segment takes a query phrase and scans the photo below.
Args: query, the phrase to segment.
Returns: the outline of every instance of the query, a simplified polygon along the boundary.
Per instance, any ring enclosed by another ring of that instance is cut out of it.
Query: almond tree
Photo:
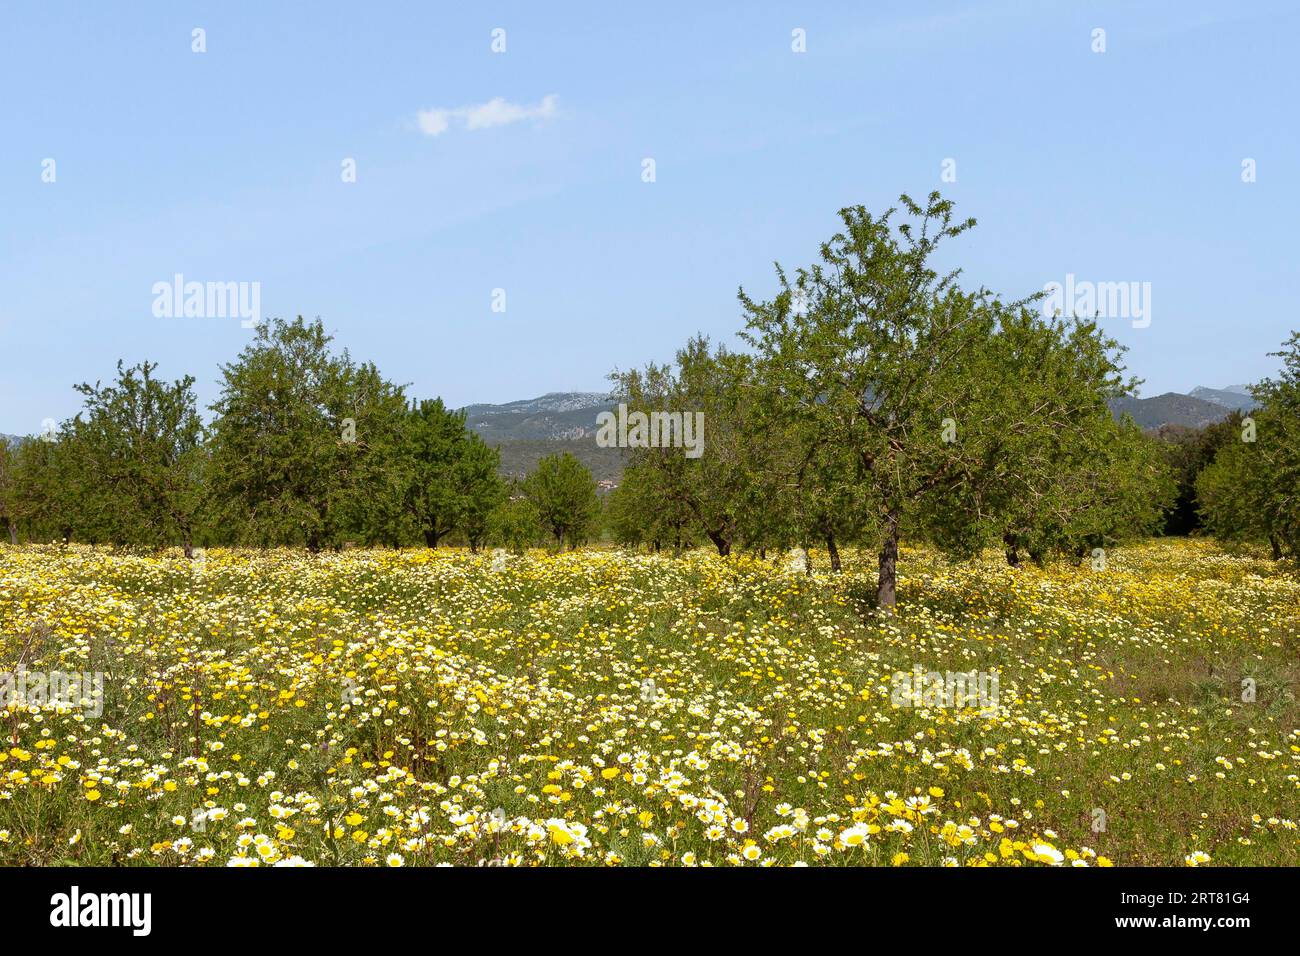
[[[486,535],[488,516],[504,496],[504,487],[497,473],[500,453],[467,429],[465,411],[448,410],[440,399],[414,401],[406,414],[399,465],[404,471],[404,509],[427,546],[433,548],[450,532],[460,528],[475,551]]]
[[[762,363],[761,375],[780,397],[780,409],[808,434],[808,446],[833,445],[852,455],[858,500],[874,510],[874,532],[879,544],[878,607],[891,609],[896,601],[898,545],[908,517],[926,499],[960,486],[970,468],[962,459],[978,458],[990,425],[965,413],[982,387],[979,373],[997,367],[989,346],[995,326],[985,290],[967,294],[956,286],[956,271],[941,276],[930,263],[937,246],[974,226],[974,219],[954,223],[951,203],[933,192],[923,208],[904,195],[900,201],[911,220],[894,226],[895,208],[875,217],[860,205],[840,211],[844,229],[821,246],[821,262],[797,272],[792,283],[778,264],[779,294],[772,301],[757,301],[741,290],[739,297],[748,319],[745,337],[757,350]],[[964,424],[966,436],[961,448],[945,440],[944,419]]]
[[[997,324],[989,349],[999,367],[981,370],[979,401],[966,409],[965,418],[977,420],[985,443],[977,457],[966,455],[966,429],[958,429],[953,439],[965,480],[925,508],[932,537],[950,551],[968,554],[994,542],[1004,548],[1009,565],[1018,566],[1022,549],[1039,563],[1052,551],[1078,556],[1098,547],[1109,547],[1130,536],[1153,532],[1174,489],[1161,449],[1130,421],[1116,423],[1109,409],[1108,398],[1131,392],[1137,382],[1123,379],[1122,350],[1090,320],[1045,319],[1026,308],[1009,309],[993,303]],[[955,511],[967,517],[956,525],[941,519]]]
[[[224,539],[263,545],[304,544],[312,551],[340,542],[343,535],[364,526],[370,503],[394,493],[387,482],[405,407],[402,389],[385,381],[372,364],[356,364],[346,351],[334,355],[320,319],[308,324],[300,316],[294,321],[272,320],[259,326],[256,339],[230,364],[222,366],[223,391],[215,404],[210,477],[211,499]]]
[[[506,487],[499,475],[500,453],[498,449],[489,445],[478,435],[467,430],[462,454],[456,468],[457,480],[463,494],[460,528],[472,552],[476,552],[490,535],[492,515],[506,496]]]
[[[1106,400],[1134,387],[1123,380],[1118,347],[1089,321],[1046,319],[1027,306],[1039,296],[1006,303],[982,289],[967,293],[957,286],[958,270],[941,275],[930,264],[938,245],[975,225],[973,219],[954,223],[951,203],[932,192],[923,208],[904,195],[900,201],[909,220],[894,225],[894,208],[877,217],[858,206],[840,211],[844,229],[821,247],[821,262],[797,272],[791,282],[778,264],[780,292],[773,301],[759,302],[740,291],[749,322],[745,337],[760,351],[760,372],[776,409],[790,422],[818,476],[810,514],[836,509],[844,526],[855,527],[855,511],[866,512],[868,533],[879,542],[878,606],[887,610],[896,603],[898,546],[905,529],[958,555],[970,555],[1000,539],[1014,564],[1023,545],[1038,555],[1048,548],[1079,553],[1155,527],[1172,486],[1155,446],[1134,428],[1114,424]]]
[[[540,523],[554,537],[557,549],[567,542],[572,549],[586,537],[599,515],[600,505],[595,483],[589,470],[574,456],[567,453],[546,456],[539,460],[536,469],[525,478],[521,486],[522,493],[531,504]]]
[[[1203,470],[1196,483],[1197,497],[1209,531],[1224,540],[1267,541],[1276,560],[1285,556],[1300,559],[1300,332],[1293,332],[1281,351],[1274,354],[1284,361],[1278,378],[1266,380],[1251,391],[1260,407],[1244,420],[1237,440],[1229,440],[1219,451],[1212,463]]]
[[[58,535],[65,543],[72,540],[75,532],[82,532],[80,537],[88,541],[97,533],[84,519],[80,511],[79,480],[69,452],[68,427],[66,422],[63,429],[47,437],[24,437],[11,449],[12,481],[11,503],[16,524],[20,526],[28,540],[45,540]]]
[[[711,351],[707,338],[695,337],[677,352],[675,365],[655,365],[610,376],[619,400],[627,406],[629,416],[671,416],[703,421],[702,430],[690,436],[700,444],[693,450],[660,429],[657,441],[645,435],[646,442],[635,446],[629,429],[629,469],[636,474],[639,492],[660,504],[674,521],[686,515],[697,533],[709,539],[722,557],[730,554],[737,541],[755,542],[763,535],[770,501],[761,494],[761,477],[771,474],[777,448],[765,426],[768,420],[750,356],[721,347]]]
[[[616,542],[623,545],[646,545],[656,552],[667,546],[678,552],[695,544],[697,539],[695,518],[681,501],[672,496],[668,485],[650,461],[626,466],[618,485],[607,497],[605,515],[607,524]]]
[[[18,455],[16,444],[11,444],[7,438],[0,436],[0,519],[3,523],[11,544],[18,544],[18,518],[20,509],[17,491],[16,468]]]
[[[493,508],[487,519],[487,533],[489,538],[518,554],[524,553],[527,548],[535,544],[543,535],[540,518],[534,505],[524,494],[518,483],[513,483],[505,492],[506,497]]]
[[[128,369],[118,361],[116,382],[107,386],[84,383],[75,387],[85,398],[83,409],[68,425],[61,439],[72,456],[80,510],[85,514],[95,511],[91,523],[103,528],[107,538],[117,543],[161,545],[178,541],[191,557],[195,527],[202,494],[203,428],[196,409],[192,375],[167,384],[152,376],[157,366],[146,361]]]

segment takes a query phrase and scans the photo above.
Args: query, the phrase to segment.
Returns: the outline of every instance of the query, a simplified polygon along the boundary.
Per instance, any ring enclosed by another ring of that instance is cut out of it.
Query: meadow
[[[679,557],[608,550],[515,554],[448,549],[338,552],[207,550],[202,560],[74,545],[0,548],[0,671],[25,674],[26,701],[11,684],[0,720],[0,863],[175,866],[398,865],[1300,865],[1300,580],[1288,564],[1223,551],[1207,540],[1164,539],[1111,551],[1105,563],[1009,569],[999,554],[966,564],[905,548],[897,614],[874,611],[874,560],[850,551],[839,575],[815,552],[811,575],[788,561],[692,552]],[[895,674],[919,670],[997,675],[994,707],[898,698]],[[37,690],[41,673],[103,674],[60,698]]]

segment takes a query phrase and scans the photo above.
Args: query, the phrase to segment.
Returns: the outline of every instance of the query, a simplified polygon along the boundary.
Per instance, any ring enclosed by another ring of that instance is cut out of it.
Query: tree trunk
[[[184,558],[192,560],[194,557],[194,551],[191,538],[188,534],[186,534],[183,541]]]
[[[424,536],[427,548],[437,549],[440,536],[434,529],[426,529],[424,532]]]
[[[898,554],[900,514],[895,506],[887,514],[885,526],[885,539],[879,558],[879,566],[877,596],[877,607],[892,612],[896,602],[896,566]]]
[[[16,523],[11,520],[6,520],[7,528],[10,541],[11,544],[16,546],[18,543],[18,536]]]
[[[731,543],[719,532],[708,531],[707,534],[711,541],[715,544],[720,556],[726,557],[730,554]]]
[[[831,533],[826,536],[826,543],[830,558],[832,573],[839,573],[842,569],[840,555],[838,551],[834,537]]]
[[[1269,538],[1273,560],[1280,560],[1282,557],[1282,552],[1280,544],[1275,534],[1270,534]],[[11,537],[13,537],[13,527],[11,523]],[[13,542],[16,543],[16,537]]]
[[[1020,560],[1017,543],[1015,537],[1009,533],[1004,535],[1003,539],[1005,546],[1005,552],[1007,564],[1014,568],[1020,568]]]

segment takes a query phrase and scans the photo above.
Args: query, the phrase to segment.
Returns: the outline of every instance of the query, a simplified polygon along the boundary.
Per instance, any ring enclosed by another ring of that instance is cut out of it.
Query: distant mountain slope
[[[492,444],[509,441],[568,440],[594,437],[598,412],[615,409],[615,404],[605,393],[564,392],[547,394],[535,399],[516,401],[501,405],[478,404],[465,407],[467,427]]]
[[[1254,408],[1256,403],[1247,390],[1245,386],[1233,386],[1223,389],[1217,389],[1197,386],[1189,393],[1191,397],[1200,399],[1232,409],[1236,409],[1244,412]]]
[[[466,426],[501,452],[500,473],[512,477],[522,477],[535,468],[538,461],[544,456],[566,452],[575,456],[590,470],[597,481],[615,485],[621,478],[624,465],[622,449],[597,447],[595,440],[597,415],[602,411],[613,410],[617,407],[606,393],[578,392],[560,392],[499,405],[481,404],[466,406]]]
[[[1180,393],[1171,392],[1145,399],[1125,397],[1113,399],[1109,402],[1112,413],[1117,419],[1127,412],[1139,426],[1145,429],[1152,429],[1169,424],[1180,425],[1192,428],[1200,428],[1226,418],[1233,409],[1224,405]]]

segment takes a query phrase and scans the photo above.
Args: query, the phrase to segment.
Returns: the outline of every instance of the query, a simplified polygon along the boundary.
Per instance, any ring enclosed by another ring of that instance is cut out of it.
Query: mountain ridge
[[[579,440],[594,436],[598,413],[616,408],[613,397],[607,393],[593,392],[553,392],[531,399],[518,400],[498,405],[483,403],[465,406],[466,427],[490,443],[511,441]]]
[[[1246,386],[1231,386],[1221,389],[1199,386],[1188,392],[1189,396],[1243,412],[1255,407],[1255,403]]]
[[[595,435],[597,415],[617,408],[613,396],[597,392],[551,392],[533,399],[519,400],[498,405],[483,403],[465,406],[467,427],[492,444],[514,442],[581,441]],[[1246,412],[1255,406],[1254,399],[1240,385],[1221,389],[1198,386],[1189,393],[1167,392],[1146,398],[1123,396],[1110,400],[1109,405],[1117,420],[1126,412],[1144,429],[1157,429],[1165,424],[1199,429],[1224,419],[1235,410]]]

